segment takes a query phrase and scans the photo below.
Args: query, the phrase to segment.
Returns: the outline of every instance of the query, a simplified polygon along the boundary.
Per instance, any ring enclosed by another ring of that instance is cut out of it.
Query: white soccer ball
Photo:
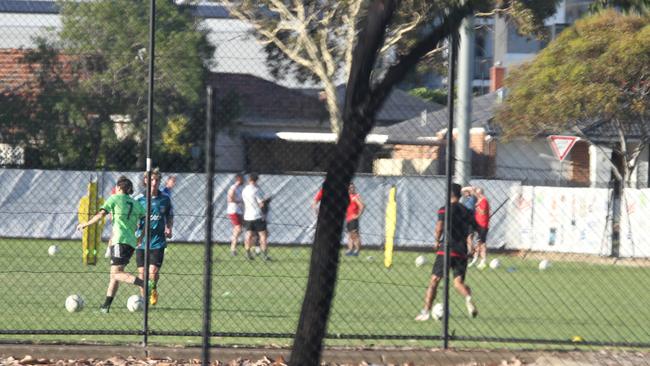
[[[60,252],[60,248],[56,245],[50,245],[48,249],[48,254],[51,256],[53,256],[59,253]]]
[[[436,303],[433,307],[431,311],[431,313],[432,317],[438,320],[441,320],[444,316],[444,307],[442,303]],[[448,312],[451,314],[451,311]]]
[[[539,264],[539,270],[542,271],[547,269],[551,266],[551,262],[545,259],[543,259]]]
[[[134,312],[138,311],[142,309],[144,305],[143,299],[141,296],[137,295],[133,295],[128,298],[127,303],[127,308],[130,312]]]
[[[426,257],[424,255],[420,255],[415,259],[415,263],[416,267],[419,267],[423,265],[427,262]]]
[[[261,248],[257,246],[256,246],[254,250],[257,255],[261,254]]]
[[[84,306],[84,299],[79,295],[75,294],[67,297],[65,303],[65,307],[67,311],[71,313],[76,312],[78,312],[82,310]]]
[[[492,269],[496,269],[500,267],[500,260],[497,258],[490,260],[489,267]]]

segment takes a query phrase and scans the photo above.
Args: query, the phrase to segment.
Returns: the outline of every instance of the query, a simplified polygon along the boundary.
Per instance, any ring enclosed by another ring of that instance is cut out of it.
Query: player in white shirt
[[[244,180],[243,175],[238,173],[235,177],[235,182],[229,189],[227,193],[227,214],[233,227],[231,241],[231,255],[236,257],[236,249],[242,229],[242,220],[243,208],[242,193],[244,186],[243,187]]]
[[[250,173],[247,184],[242,193],[242,198],[244,206],[244,221],[243,225],[246,230],[245,237],[245,246],[247,258],[252,259],[254,258],[251,252],[253,241],[253,234],[257,233],[263,260],[268,260],[272,259],[268,256],[267,239],[267,226],[264,209],[268,202],[264,197],[264,194],[257,184],[259,176],[255,173]]]

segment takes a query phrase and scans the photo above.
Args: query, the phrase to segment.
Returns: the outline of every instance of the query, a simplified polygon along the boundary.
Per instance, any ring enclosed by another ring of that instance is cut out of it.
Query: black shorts
[[[451,256],[450,259],[450,269],[453,274],[453,278],[461,277],[464,281],[468,262],[467,258],[463,258]],[[432,274],[440,278],[443,278],[444,272],[444,255],[437,255],[432,270]]]
[[[162,265],[164,260],[164,256],[165,248],[160,248],[156,249],[149,249],[149,265],[154,265],[159,268],[163,266]],[[136,252],[136,262],[138,268],[144,267],[145,251],[144,249],[137,249]]]
[[[111,265],[118,266],[126,266],[129,262],[135,250],[132,246],[125,244],[113,244],[110,248]]]
[[[253,221],[245,220],[244,219],[243,227],[248,231],[260,232],[268,230],[267,229],[267,225],[265,220],[261,219],[256,219],[258,220],[251,220]]]
[[[489,229],[478,226],[476,229],[476,231],[478,235],[478,242],[481,243],[486,243],[487,241],[487,236]]]
[[[347,232],[358,232],[359,228],[359,221],[358,219],[354,219],[346,223],[346,226]]]

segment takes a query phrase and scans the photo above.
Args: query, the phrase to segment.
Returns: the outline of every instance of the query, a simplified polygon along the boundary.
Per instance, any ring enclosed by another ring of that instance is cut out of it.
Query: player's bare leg
[[[235,225],[234,227],[233,225],[230,250],[231,248],[231,253],[233,256],[236,255],[236,249],[241,233],[242,226],[240,225]]]
[[[435,275],[432,275],[429,284],[425,293],[424,302],[424,307],[420,313],[415,319],[417,321],[425,321],[430,319],[430,314],[433,304],[433,302],[436,296],[438,284],[439,284],[440,278]]]
[[[478,243],[475,247],[474,244],[474,234],[470,234],[470,239],[472,243],[472,252],[474,253],[472,259],[468,264],[468,267],[472,267],[477,262],[478,258],[478,249],[477,251]]]
[[[353,243],[354,249],[355,254],[358,255],[360,251],[361,245],[361,239],[359,231],[355,231],[354,234],[354,239]]]
[[[481,264],[484,266],[486,265],[487,255],[487,246],[485,242],[478,241],[478,256],[479,254],[481,260],[480,263]]]
[[[459,276],[454,278],[454,286],[458,293],[465,298],[465,302],[469,315],[473,318],[478,315],[478,311],[475,305],[472,300],[470,287],[465,284],[462,278]]]
[[[157,284],[159,277],[159,267],[154,265],[150,265],[149,280],[149,284],[150,296],[149,300],[151,305],[156,305],[158,300]],[[144,267],[138,267],[138,278],[144,281]],[[140,292],[142,297],[144,297],[144,287],[141,287]]]
[[[263,260],[268,261],[266,260],[271,260],[271,258],[268,254],[268,234],[266,230],[258,232],[259,244],[260,247]]]
[[[354,245],[354,237],[356,233],[355,231],[349,231],[347,237],[347,250],[345,254],[347,256],[353,255],[355,246]]]
[[[115,266],[115,265],[110,267],[110,272],[109,283],[106,294],[106,298],[104,304],[100,307],[100,311],[104,313],[108,313],[113,300],[116,293],[119,287],[119,282],[114,278],[114,274],[124,270],[124,266],[119,265]]]
[[[244,245],[246,253],[246,257],[251,260],[254,258],[251,252],[253,233],[251,230],[247,230],[245,234],[245,238]]]

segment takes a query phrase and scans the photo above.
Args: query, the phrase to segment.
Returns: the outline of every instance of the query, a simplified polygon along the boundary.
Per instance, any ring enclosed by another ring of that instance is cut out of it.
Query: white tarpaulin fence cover
[[[488,241],[489,246],[515,249],[607,255],[610,251],[609,199],[611,193],[606,189],[521,186],[518,181],[476,180],[471,183],[483,187],[490,201],[493,214]],[[3,237],[70,239],[80,239],[80,234],[75,231],[79,201],[86,194],[87,184],[92,179],[97,179],[100,195],[106,199],[121,172],[18,170],[0,170],[0,228]],[[395,238],[395,246],[431,246],[437,209],[444,203],[445,181],[444,177],[383,177],[359,176],[354,181],[367,207],[361,219],[361,233],[364,245],[383,245],[385,209],[390,188],[394,185],[397,189],[397,224]],[[322,176],[278,175],[262,175],[259,184],[265,194],[273,197],[269,219],[269,241],[276,244],[310,244],[313,239],[316,217],[310,205],[323,180]],[[173,201],[175,213],[174,242],[200,242],[204,239],[205,207],[205,174],[177,174],[177,184],[173,192]],[[626,189],[622,223],[621,256],[647,257],[650,253],[648,239],[639,229],[650,226],[649,190]],[[214,209],[215,215],[213,237],[215,241],[229,242],[231,225],[226,215],[226,191],[233,181],[233,174],[217,174],[214,178]],[[123,173],[131,178],[140,190],[142,173]],[[104,228],[104,238],[108,239],[109,225]]]

